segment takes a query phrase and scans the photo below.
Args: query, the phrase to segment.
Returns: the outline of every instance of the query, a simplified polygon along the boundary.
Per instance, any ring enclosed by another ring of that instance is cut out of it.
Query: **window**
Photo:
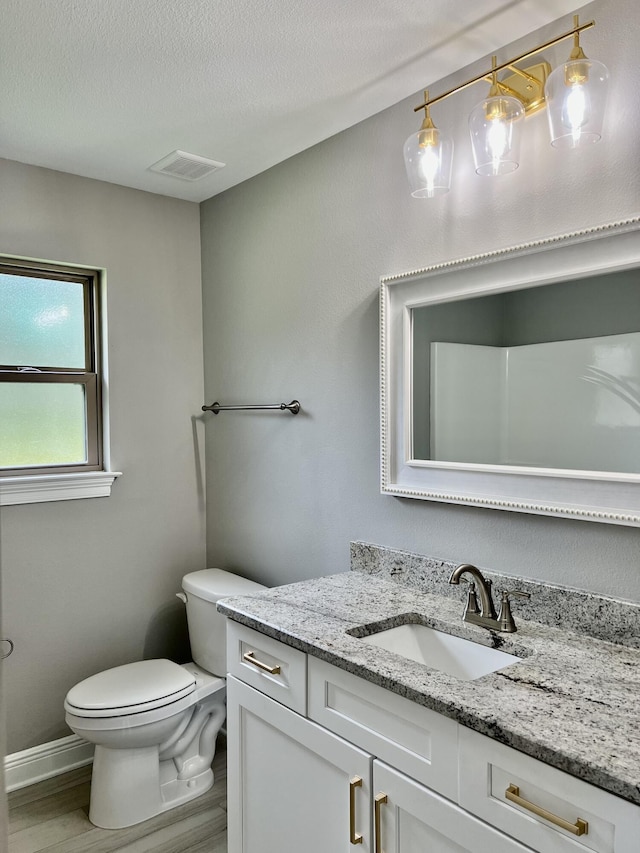
[[[87,474],[104,471],[100,318],[100,272],[80,268],[0,258],[0,478],[2,497],[6,497],[6,484],[20,478],[22,484],[29,477],[41,484],[43,475]],[[58,499],[49,497],[28,497],[28,501]],[[93,495],[74,493],[65,497],[84,497]],[[2,500],[6,503],[26,501]]]

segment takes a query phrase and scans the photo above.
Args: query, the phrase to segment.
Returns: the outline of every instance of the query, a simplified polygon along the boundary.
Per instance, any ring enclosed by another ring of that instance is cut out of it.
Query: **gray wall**
[[[584,10],[598,25],[582,37],[586,54],[607,63],[613,77],[605,140],[583,151],[556,151],[549,146],[545,113],[528,117],[520,169],[511,175],[491,180],[474,175],[466,127],[468,113],[484,93],[478,85],[433,108],[434,122],[455,134],[454,188],[448,195],[432,200],[414,201],[407,191],[401,152],[405,137],[418,129],[420,120],[413,112],[419,94],[202,205],[203,290],[206,398],[232,402],[277,402],[297,397],[305,410],[300,416],[220,413],[207,428],[208,563],[243,571],[271,585],[348,569],[350,539],[359,539],[614,595],[640,601],[639,529],[380,496],[379,491],[378,340],[378,277],[633,216],[640,212],[639,109],[640,71],[632,32],[640,26],[640,8],[631,0],[602,0]],[[436,93],[484,68],[477,65],[443,82],[423,81]],[[548,55],[555,63],[569,55],[567,43]],[[557,27],[543,31],[539,42],[558,33]]]
[[[110,497],[7,507],[0,509],[3,632],[16,643],[14,654],[3,664],[3,692],[7,707],[7,752],[11,753],[70,734],[64,722],[62,705],[66,691],[77,681],[103,668],[150,656],[186,653],[183,607],[175,598],[183,572],[204,567],[205,527],[202,467],[198,465],[191,416],[199,412],[203,397],[199,215],[198,205],[1,160],[0,252],[106,267],[113,468],[122,471]]]
[[[505,313],[508,318],[509,334],[501,345],[508,346],[622,334],[640,330],[640,301],[638,294],[640,283],[640,270],[629,270],[577,281],[559,283],[553,286],[507,294]]]

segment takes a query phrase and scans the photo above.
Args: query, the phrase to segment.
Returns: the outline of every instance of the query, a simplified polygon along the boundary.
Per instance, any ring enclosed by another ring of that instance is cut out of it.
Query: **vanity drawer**
[[[230,674],[300,714],[305,715],[307,706],[306,697],[307,687],[306,664],[306,654],[243,625],[227,620],[227,669]]]
[[[457,800],[457,723],[407,699],[309,655],[308,661],[309,695],[308,716],[325,727],[432,789],[453,800]]]
[[[592,851],[599,853],[637,853],[640,848],[640,807],[464,727],[459,728],[459,785],[461,806],[541,853],[572,853]],[[546,811],[542,817],[536,808]]]

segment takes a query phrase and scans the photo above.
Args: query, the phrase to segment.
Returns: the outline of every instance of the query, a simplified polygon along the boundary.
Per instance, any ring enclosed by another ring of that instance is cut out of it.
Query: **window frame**
[[[0,469],[0,505],[91,497],[109,496],[113,481],[121,473],[109,471],[108,422],[106,361],[103,355],[106,351],[106,304],[105,295],[106,271],[102,269],[11,256],[0,254],[0,273],[79,283],[83,285],[85,365],[83,369],[63,368],[53,365],[0,365],[0,382],[56,383],[70,383],[83,385],[85,390],[86,461],[79,463],[24,466]]]

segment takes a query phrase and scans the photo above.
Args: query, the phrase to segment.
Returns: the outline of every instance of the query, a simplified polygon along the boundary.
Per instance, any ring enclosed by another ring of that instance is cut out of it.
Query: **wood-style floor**
[[[105,830],[93,826],[88,820],[91,767],[81,768],[9,794],[9,853],[131,853],[226,853],[226,750],[218,748],[213,765],[215,784],[209,792],[182,806],[177,807],[140,824],[120,830]]]

